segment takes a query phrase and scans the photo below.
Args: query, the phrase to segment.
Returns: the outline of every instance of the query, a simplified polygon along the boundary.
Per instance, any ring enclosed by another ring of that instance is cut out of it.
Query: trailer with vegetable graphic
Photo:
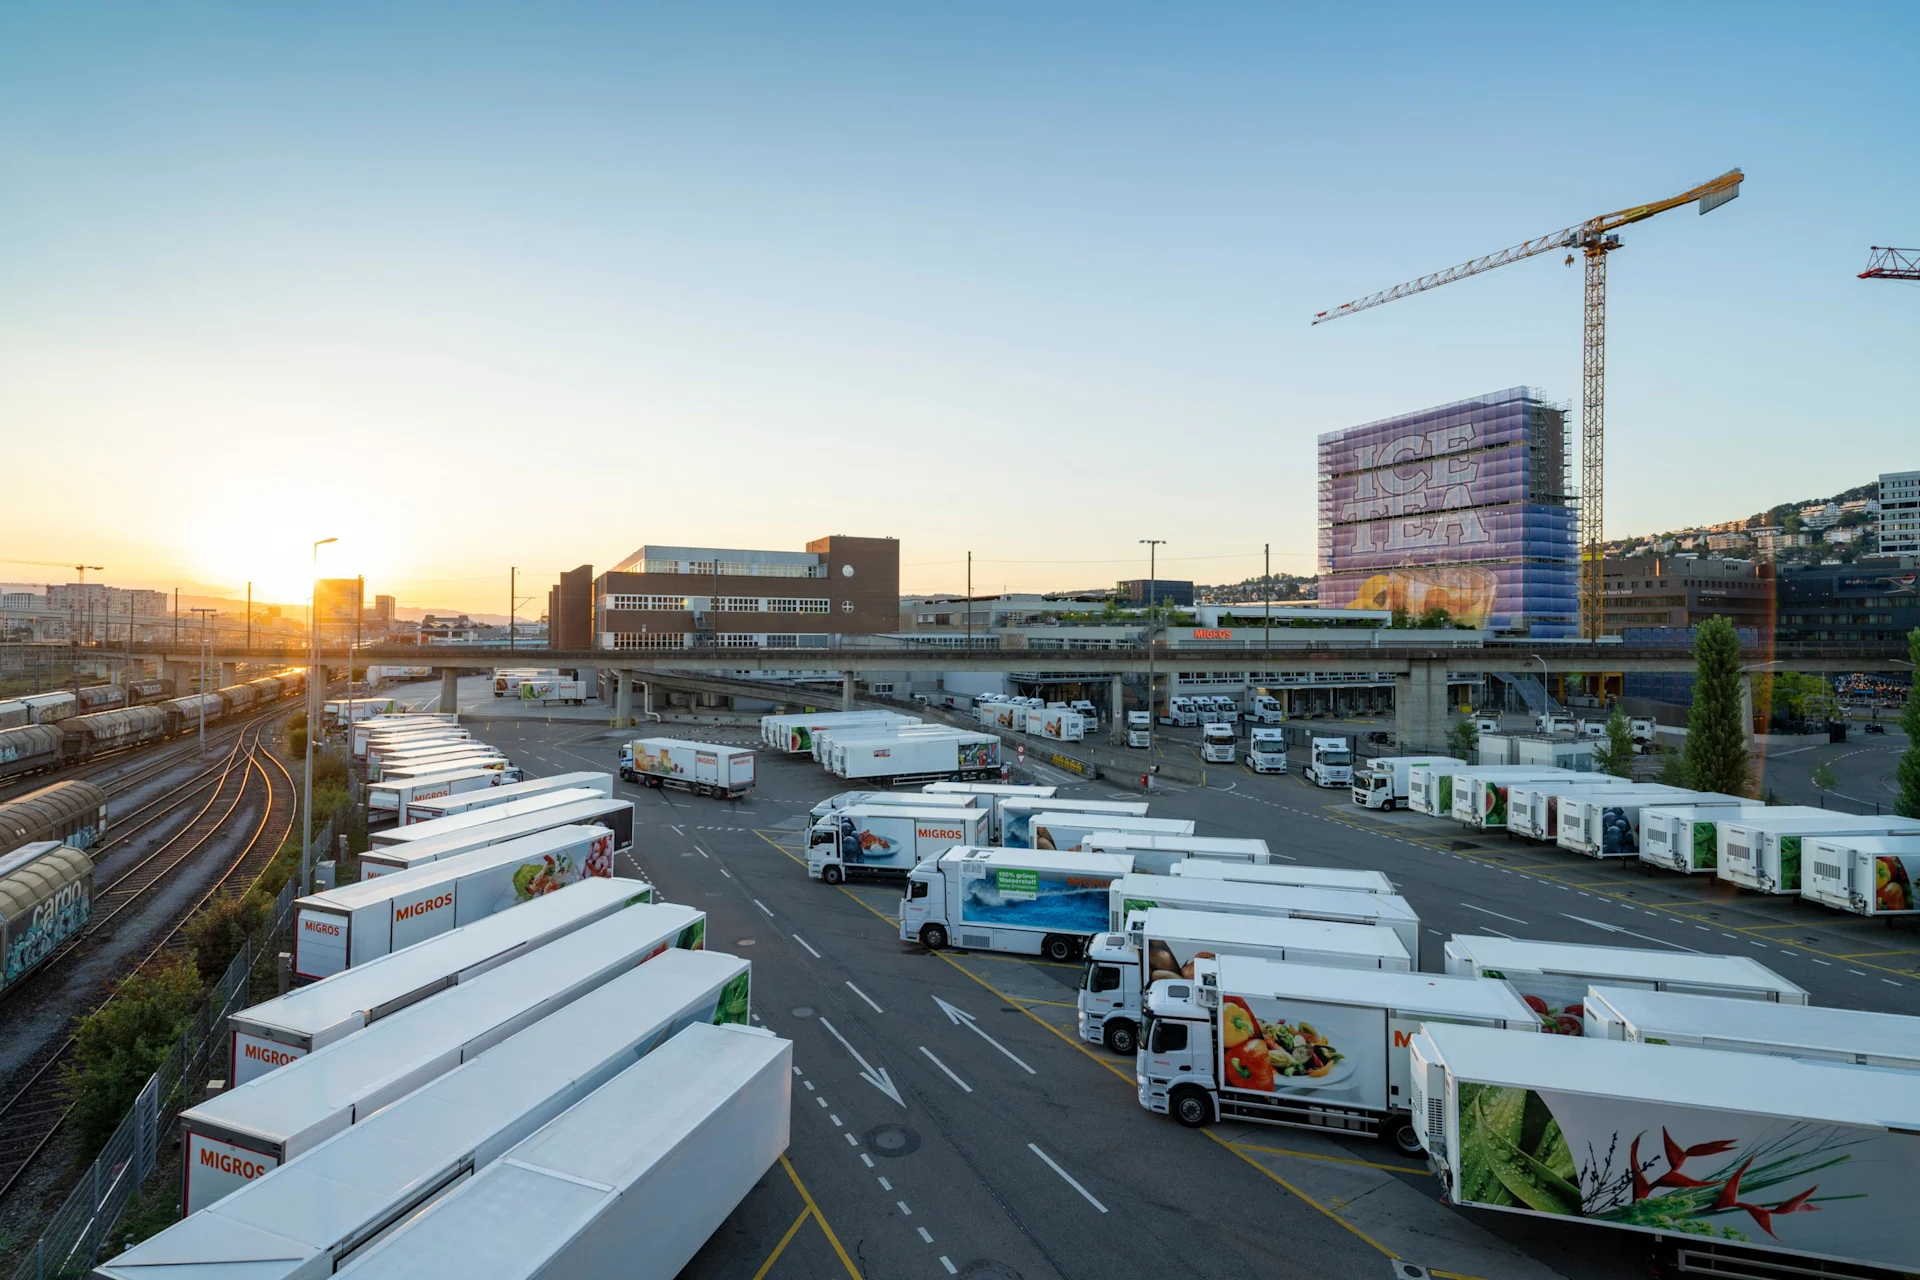
[[[1676,1237],[1678,1243],[1762,1261],[1768,1255],[1910,1269],[1916,1257],[1909,1217],[1920,1187],[1920,1135],[1910,1125],[1920,1113],[1920,1076],[1787,1058],[1743,1054],[1738,1073],[1725,1070],[1726,1053],[1685,1047],[1539,1037],[1523,1042],[1475,1028],[1434,1024],[1424,1027],[1410,1045],[1412,1084],[1428,1156],[1455,1204]]]
[[[1920,836],[1920,820],[1899,817],[1840,814],[1805,806],[1778,806],[1722,823],[1718,832],[1718,877],[1747,890],[1780,895],[1802,895],[1806,842],[1813,837],[1866,836]]]
[[[1495,766],[1457,772],[1453,776],[1450,816],[1469,827],[1484,829],[1503,829],[1507,826],[1509,789],[1516,784],[1545,784],[1579,777],[1570,770],[1549,766]]]
[[[1641,848],[1644,813],[1650,808],[1666,805],[1685,805],[1697,808],[1721,808],[1735,814],[1752,803],[1737,796],[1700,792],[1655,784],[1608,788],[1562,799],[1557,806],[1557,845],[1596,858],[1636,858]]]
[[[1920,906],[1915,899],[1915,881],[1920,878],[1920,833],[1902,836],[1843,836],[1809,837],[1804,843],[1802,897],[1820,904],[1867,916],[1920,915]]]
[[[1718,824],[1765,809],[1761,804],[1749,802],[1737,808],[1696,806],[1688,803],[1650,807],[1643,811],[1638,856],[1640,862],[1685,874],[1713,874],[1718,868]]]

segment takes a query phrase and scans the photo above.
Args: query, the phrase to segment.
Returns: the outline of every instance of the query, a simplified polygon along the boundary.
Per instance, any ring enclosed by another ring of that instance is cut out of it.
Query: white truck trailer
[[[655,788],[672,787],[703,796],[720,796],[732,801],[752,792],[755,782],[755,755],[750,749],[667,738],[646,738],[624,743],[618,756],[621,779]]]
[[[603,827],[562,827],[373,879],[359,881],[297,899],[294,910],[293,976],[303,981],[322,978],[565,886],[589,875],[612,876],[612,833]]]
[[[474,740],[470,732],[456,726],[440,726],[430,730],[411,730],[400,733],[376,735],[370,739],[364,755],[371,771],[377,771],[380,765],[396,757],[425,754],[451,749],[484,747],[488,745]]]
[[[1410,811],[1431,816],[1451,816],[1454,776],[1466,770],[1443,766],[1410,774],[1407,806]]]
[[[1131,1057],[1137,1049],[1142,994],[1160,979],[1194,978],[1196,964],[1222,956],[1251,956],[1297,964],[1404,972],[1413,968],[1407,953],[1394,937],[1366,926],[1275,916],[1240,915],[1227,912],[1155,908],[1131,914],[1123,931],[1095,935],[1088,944],[1087,963],[1077,1001],[1077,1024],[1081,1039]]]
[[[1321,788],[1351,786],[1353,775],[1353,756],[1350,744],[1344,737],[1326,737],[1316,736],[1311,739],[1309,761],[1303,773],[1304,780]]]
[[[837,793],[814,805],[808,813],[815,821],[856,806],[891,805],[909,807],[955,809],[988,808],[980,796],[937,793],[932,795],[924,791],[884,791],[850,790]]]
[[[1209,721],[1201,726],[1201,739],[1198,751],[1203,762],[1230,764],[1235,762],[1238,746],[1237,733],[1232,725],[1217,721]]]
[[[1002,824],[1002,809],[1008,802],[1045,801],[1053,799],[1058,792],[1055,786],[1003,783],[942,781],[922,785],[920,793],[929,797],[974,797],[979,806],[990,810],[992,833],[989,843],[999,843]]]
[[[1461,770],[1454,772],[1451,793],[1451,817],[1467,826],[1482,829],[1501,829],[1507,825],[1509,790],[1514,785],[1532,783],[1544,784],[1562,782],[1575,776],[1570,771],[1548,767],[1510,766]]]
[[[395,761],[394,767],[381,770],[379,778],[370,780],[376,783],[397,783],[465,769],[483,769],[499,771],[505,775],[497,786],[522,780],[523,776],[506,757],[489,749],[442,758]]]
[[[1588,988],[1596,984],[1800,1005],[1808,1003],[1806,991],[1746,955],[1679,954],[1651,949],[1581,945],[1474,935],[1454,935],[1444,946],[1445,971],[1456,976],[1503,979],[1534,1008],[1547,1032],[1573,1036],[1584,1034],[1584,1002]]]
[[[1566,797],[1582,797],[1631,787],[1629,781],[1612,775],[1591,773],[1572,778],[1563,778],[1544,783],[1514,783],[1508,787],[1506,829],[1510,835],[1548,842],[1557,840],[1560,801]]]
[[[474,741],[410,748],[385,754],[368,763],[368,780],[376,782],[420,772],[426,769],[471,759],[506,760],[505,753],[490,744]]]
[[[1523,1040],[1478,1028],[1427,1024],[1410,1044],[1410,1088],[1429,1158],[1450,1203],[1541,1219],[1562,1235],[1576,1223],[1649,1234],[1677,1253],[1673,1269],[1725,1276],[1862,1276],[1862,1265],[1910,1272],[1915,1258],[1910,1207],[1920,1195],[1920,1138],[1910,1118],[1920,1115],[1920,1075],[1757,1055],[1738,1057],[1714,1050],[1544,1036]],[[1846,1271],[1817,1264],[1850,1263]]]
[[[1152,738],[1152,716],[1146,711],[1129,711],[1125,713],[1126,746],[1130,748],[1145,748],[1151,746]]]
[[[847,808],[820,820],[809,832],[807,876],[833,886],[854,878],[902,880],[917,865],[954,847],[986,844],[990,815],[987,810],[973,807],[876,805]]]
[[[604,828],[612,833],[612,853],[616,855],[631,848],[630,836],[623,841],[623,833],[632,831],[633,803],[624,799],[601,797],[587,793],[586,798],[521,816],[452,831],[434,839],[370,848],[360,856],[360,880],[370,880],[523,838],[530,838],[569,826]]]
[[[362,757],[366,754],[370,740],[391,734],[425,730],[436,727],[443,729],[458,726],[458,716],[453,713],[411,713],[400,715],[389,715],[358,719],[352,727],[350,741],[352,754]]]
[[[1192,820],[1093,814],[1070,810],[1059,812],[1049,811],[1032,815],[1027,825],[1032,848],[1039,850],[1064,850],[1080,848],[1086,839],[1096,836],[1128,833],[1188,836],[1193,834],[1195,824]]]
[[[1084,740],[1088,729],[1088,722],[1080,713],[1064,707],[1049,707],[1040,709],[1028,709],[1024,729],[1027,734],[1051,741],[1076,742]]]
[[[1352,796],[1355,803],[1367,809],[1390,811],[1407,804],[1413,775],[1419,772],[1437,769],[1465,768],[1465,762],[1452,756],[1412,756],[1378,757],[1368,762],[1364,771],[1356,775],[1352,784]]]
[[[1683,804],[1692,807],[1723,807],[1734,811],[1752,803],[1740,797],[1667,786],[1638,784],[1625,789],[1611,788],[1565,797],[1556,804],[1557,820],[1556,844],[1561,848],[1596,858],[1638,858],[1643,812],[1649,807]]]
[[[812,736],[810,752],[812,759],[824,767],[831,768],[834,744],[864,739],[887,739],[909,737],[950,737],[968,730],[943,723],[916,722],[906,724],[862,724],[829,727],[816,731]]]
[[[1271,727],[1255,727],[1250,730],[1247,749],[1243,762],[1247,768],[1256,773],[1286,774],[1288,763],[1284,729]]]
[[[872,711],[791,713],[763,716],[760,721],[762,739],[769,748],[779,753],[788,755],[811,754],[814,733],[832,727],[858,724],[880,726],[919,723],[919,718],[885,710]]]
[[[518,684],[517,697],[522,703],[553,705],[584,705],[589,691],[584,681],[551,675],[525,678]]]
[[[1170,875],[1175,865],[1188,859],[1223,861],[1262,866],[1272,860],[1266,841],[1256,838],[1211,837],[1103,831],[1084,838],[1080,846],[1087,851],[1121,854],[1133,857],[1135,874]]]
[[[1915,881],[1920,879],[1920,833],[1900,837],[1847,835],[1808,837],[1803,847],[1802,897],[1810,901],[1867,916],[1895,916],[1920,914],[1920,905],[1915,898]]]
[[[1583,1008],[1586,1037],[1775,1055],[1920,1072],[1920,1016],[1805,1005],[1760,1004],[1750,1001],[1595,985],[1590,987]]]
[[[1920,820],[1889,816],[1880,817],[1836,813],[1806,806],[1780,806],[1726,820],[1718,825],[1718,878],[1762,894],[1800,895],[1802,887],[1804,841],[1813,836],[1865,835],[1895,836],[1920,832]]]
[[[1419,918],[1405,898],[1390,894],[1354,893],[1346,890],[1140,874],[1135,871],[1113,882],[1108,891],[1107,925],[1110,932],[1120,932],[1135,913],[1156,908],[1307,920],[1385,928],[1393,934],[1417,968],[1419,955]]]
[[[425,1280],[429,1277],[485,1275],[503,1280],[559,1280],[616,1276],[639,1280],[667,1280],[679,1274],[783,1155],[790,1139],[792,1043],[750,1026],[693,1025],[592,1093],[338,1273],[352,1280]]]
[[[949,735],[917,737],[904,735],[888,739],[859,739],[835,743],[829,771],[839,777],[891,786],[918,782],[999,778],[1001,771],[1001,740],[992,734],[957,731]]]
[[[481,826],[507,822],[583,802],[605,799],[598,791],[585,788],[569,788],[557,791],[542,793],[482,809],[478,808],[440,818],[373,831],[369,834],[370,854],[396,846],[422,843]]]
[[[1767,807],[1758,802],[1750,802],[1738,808],[1679,805],[1649,807],[1642,812],[1639,860],[1650,865],[1687,874],[1714,874],[1718,866],[1717,824],[1745,814],[1762,811]]]
[[[1079,959],[1091,935],[1106,931],[1108,886],[1131,870],[1130,858],[1074,851],[1046,852],[1035,850],[961,847],[919,865],[909,874],[907,891],[900,904],[899,938],[936,950],[951,945],[959,948],[1044,956],[1059,963]]]
[[[661,905],[627,908],[333,1043],[184,1111],[186,1213],[194,1213],[467,1060],[665,950],[659,939],[676,918],[683,933],[704,933],[704,914],[691,908]]]
[[[357,1031],[367,1025],[630,906],[649,902],[652,886],[637,880],[595,877],[543,896],[515,911],[499,913],[239,1011],[229,1017],[229,1084],[241,1084]]]
[[[1394,894],[1398,891],[1385,873],[1374,870],[1304,866],[1291,863],[1243,864],[1211,859],[1188,859],[1173,866],[1169,871],[1173,877],[1230,881],[1254,884],[1285,885],[1379,894]]]
[[[1195,977],[1157,980],[1147,996],[1148,1019],[1136,1067],[1137,1099],[1143,1107],[1195,1128],[1217,1121],[1247,1121],[1377,1135],[1408,1155],[1420,1151],[1406,1045],[1424,1024],[1459,1023],[1537,1038],[1538,1024],[1525,1004],[1503,985],[1415,972],[1330,967],[1313,963],[1287,963],[1229,954],[1195,963]]]
[[[502,785],[484,791],[431,799],[416,799],[409,804],[401,819],[403,826],[504,804],[534,796],[559,791],[579,790],[609,797],[613,794],[613,776],[607,773],[582,771],[566,773]]]
[[[366,789],[367,820],[371,823],[397,822],[401,814],[416,800],[429,800],[487,790],[504,784],[508,775],[504,770],[474,769],[454,769],[449,771],[425,774],[418,777],[370,784]]]
[[[1010,848],[1032,847],[1031,824],[1034,815],[1053,812],[1066,812],[1102,815],[1111,818],[1142,818],[1147,816],[1149,807],[1146,801],[1091,801],[1068,797],[1046,798],[1008,798],[1000,804],[1001,845]]]

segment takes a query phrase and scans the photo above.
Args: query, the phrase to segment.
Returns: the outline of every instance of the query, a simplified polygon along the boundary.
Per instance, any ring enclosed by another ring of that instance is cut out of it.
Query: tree
[[[1657,775],[1657,780],[1660,784],[1688,789],[1692,789],[1692,782],[1683,753],[1664,749]]]
[[[1738,637],[1729,619],[1716,615],[1698,626],[1694,649],[1696,661],[1693,705],[1690,709],[1684,763],[1696,789],[1739,796],[1749,794],[1752,785],[1748,739],[1751,728],[1743,713],[1741,654]]]
[[[83,1148],[96,1150],[111,1134],[143,1086],[172,1047],[183,1023],[190,1017],[202,997],[202,986],[193,964],[178,959],[152,974],[135,973],[121,979],[108,1003],[79,1019],[74,1026],[75,1061],[63,1068],[62,1089],[74,1108],[72,1115]]]
[[[1913,665],[1912,687],[1900,718],[1901,729],[1908,735],[1909,743],[1896,768],[1898,790],[1895,804],[1896,812],[1902,816],[1920,818],[1920,629],[1916,629],[1908,635],[1909,660]]]
[[[1605,724],[1605,739],[1596,750],[1594,760],[1598,772],[1629,779],[1632,775],[1634,749],[1630,723],[1623,710],[1616,708]]]
[[[1479,737],[1479,728],[1472,718],[1459,718],[1452,726],[1447,736],[1447,743],[1450,754],[1469,763],[1474,763]]]
[[[1453,619],[1451,613],[1443,607],[1435,606],[1427,609],[1419,616],[1414,626],[1421,629],[1440,630],[1450,629],[1453,625]]]

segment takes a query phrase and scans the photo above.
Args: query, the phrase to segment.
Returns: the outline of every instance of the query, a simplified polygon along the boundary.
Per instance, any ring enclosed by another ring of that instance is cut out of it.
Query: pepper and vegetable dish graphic
[[[1260,1092],[1274,1092],[1282,1086],[1344,1077],[1347,1072],[1341,1070],[1345,1057],[1311,1022],[1260,1021],[1247,1000],[1237,996],[1224,996],[1222,1001],[1221,1020],[1225,1085],[1230,1088]]]
[[[1898,856],[1878,855],[1875,861],[1875,910],[1882,912],[1905,912],[1914,910],[1914,891],[1904,859]]]

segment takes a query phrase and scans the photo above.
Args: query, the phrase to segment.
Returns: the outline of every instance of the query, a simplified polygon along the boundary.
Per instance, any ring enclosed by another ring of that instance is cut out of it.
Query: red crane
[[[1858,274],[1858,278],[1920,282],[1920,250],[1873,246],[1869,263],[1866,270]]]

